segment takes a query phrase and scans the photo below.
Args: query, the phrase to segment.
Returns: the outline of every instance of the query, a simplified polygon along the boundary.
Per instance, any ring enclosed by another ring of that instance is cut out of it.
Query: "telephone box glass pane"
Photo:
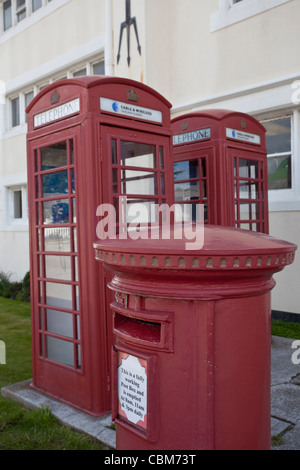
[[[71,252],[71,247],[70,228],[66,227],[61,227],[57,228],[44,228],[44,242],[45,246],[44,250],[48,252],[52,251],[55,252]]]
[[[113,188],[113,193],[117,193],[119,192],[118,189],[118,170],[115,168],[113,168],[112,171],[113,180],[112,184]]]
[[[164,151],[163,147],[160,146],[159,149],[160,166],[161,169],[164,169]]]
[[[247,202],[246,204],[240,203],[240,220],[249,220],[250,214],[250,206]]]
[[[76,223],[76,201],[74,197],[72,201],[73,218],[73,223]]]
[[[122,170],[121,174],[122,174],[121,184],[122,190],[122,194],[150,195],[155,195],[158,193],[157,188],[157,174],[151,172],[132,170]]]
[[[194,159],[196,160],[193,160],[177,162],[174,165],[174,177],[175,181],[190,179],[199,177],[199,172],[198,159]]]
[[[164,195],[165,195],[165,175],[163,174],[161,174],[161,179],[160,177],[161,183],[161,194]]]
[[[77,252],[77,230],[75,227],[73,230],[73,251],[76,252]]]
[[[72,309],[72,286],[65,284],[46,282],[46,304],[50,306],[56,307],[60,307],[66,309]]]
[[[185,201],[199,199],[200,197],[199,181],[193,181],[189,182],[177,183],[175,185],[175,201]]]
[[[46,310],[47,327],[47,331],[52,333],[71,338],[73,338],[73,315],[68,313],[49,309]]]
[[[186,203],[188,204],[183,204],[177,205],[177,209],[175,212],[175,221],[178,222],[188,222],[201,221],[201,205],[198,203]],[[208,220],[207,219],[207,204],[204,204],[204,221]]]
[[[207,185],[206,180],[203,180],[202,183],[202,190],[203,192],[202,197],[206,199],[207,197]]]
[[[45,225],[58,224],[62,224],[69,223],[69,203],[67,199],[65,200],[56,200],[43,202],[43,222]]]
[[[77,331],[76,336],[77,340],[80,340],[81,338],[80,322],[80,316],[78,315],[76,315],[76,327]]]
[[[259,204],[251,204],[250,207],[250,219],[253,220],[258,220],[260,218],[259,209]]]
[[[256,161],[249,160],[243,159],[239,159],[239,177],[242,178],[259,178],[258,166],[258,162]]]
[[[60,142],[62,143],[53,144],[41,149],[41,167],[42,171],[48,170],[61,167],[67,166],[67,142]]]
[[[239,184],[240,192],[240,196],[238,196],[242,199],[258,199],[259,197],[259,183],[240,180]]]
[[[68,194],[68,172],[67,170],[61,171],[43,175],[42,179],[43,189],[43,197],[49,197],[62,196]]]
[[[45,255],[45,271],[46,269],[45,277],[55,279],[71,281],[72,279],[71,260],[71,256],[61,256]]]
[[[112,139],[111,142],[112,161],[112,164],[116,164],[118,163],[117,158],[117,141],[116,139]]]
[[[121,216],[123,217],[123,222],[138,224],[139,223],[150,223],[148,221],[157,222],[152,220],[152,217],[155,217],[155,201],[144,200],[136,199],[127,200],[127,204],[123,208],[123,212],[126,208],[126,214],[123,213]]]
[[[47,336],[46,340],[47,348],[47,358],[54,361],[59,362],[66,365],[74,367],[74,351],[73,344],[70,342],[64,341],[58,338]]]
[[[125,166],[129,166],[145,168],[156,168],[155,146],[136,142],[121,141],[121,164]]]

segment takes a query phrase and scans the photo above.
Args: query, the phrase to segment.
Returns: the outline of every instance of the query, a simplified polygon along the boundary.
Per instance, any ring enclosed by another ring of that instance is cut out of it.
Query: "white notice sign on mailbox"
[[[118,351],[118,369],[117,373],[118,381],[118,412],[119,416],[122,416],[132,423],[139,426],[145,430],[147,427],[147,361],[131,355]]]

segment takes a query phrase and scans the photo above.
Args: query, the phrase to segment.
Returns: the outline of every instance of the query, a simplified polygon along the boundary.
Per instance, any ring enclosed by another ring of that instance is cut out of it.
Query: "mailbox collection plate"
[[[118,355],[118,370],[117,374],[118,378],[118,415],[122,416],[132,423],[146,430],[147,428],[147,361],[139,358],[136,356],[127,354],[119,350]]]
[[[129,348],[124,343],[120,343],[113,347],[113,376],[112,403],[112,419],[119,425],[127,429],[150,442],[156,442],[158,432],[157,425],[157,380],[158,376],[157,365],[157,355],[144,352]]]

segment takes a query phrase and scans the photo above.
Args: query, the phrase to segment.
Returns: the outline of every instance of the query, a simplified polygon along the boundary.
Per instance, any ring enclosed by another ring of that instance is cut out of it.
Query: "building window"
[[[26,110],[27,107],[33,98],[34,96],[34,94],[33,89],[32,91],[25,93],[24,98],[25,96],[25,110]],[[27,115],[25,111],[25,123],[26,121],[27,123]]]
[[[104,64],[104,60],[99,59],[95,62],[93,61],[85,62],[85,67],[82,62],[77,65],[78,68],[74,71],[70,70],[65,71],[64,75],[52,78],[35,86],[30,90],[21,90],[16,97],[15,93],[12,97],[8,97],[8,101],[9,105],[8,108],[10,112],[7,118],[7,131],[18,126],[22,126],[27,123],[27,119],[26,108],[34,97],[44,88],[55,81],[72,77],[78,77],[88,75],[105,75]]]
[[[87,68],[83,68],[79,70],[77,70],[77,71],[73,73],[73,77],[85,76],[87,74],[86,69]]]
[[[292,189],[292,120],[291,116],[287,116],[280,118],[264,121],[262,123],[266,129],[266,143],[268,158],[268,186],[269,190]]]
[[[23,214],[22,205],[22,190],[20,189],[18,189],[13,191],[13,218],[16,219],[22,219]]]
[[[23,224],[27,224],[28,220],[27,215],[27,189],[25,185],[19,185],[21,186],[9,187],[7,188],[8,202],[8,223],[18,225]]]
[[[32,0],[32,10],[33,12],[42,7],[42,0]]]
[[[6,0],[3,4],[3,30],[5,31],[11,27],[12,25],[12,4],[11,0]]]
[[[11,126],[14,127],[19,126],[20,124],[20,101],[19,97],[17,97],[11,100]]]
[[[16,25],[27,17],[31,16],[33,13],[43,7],[46,7],[51,0],[6,0],[2,1],[0,0],[0,10],[2,6],[2,26],[0,23],[0,29],[4,32]]]
[[[291,0],[219,0],[219,10],[211,15],[211,23],[210,28],[211,32],[213,32],[249,18],[262,13],[272,8],[277,7]]]
[[[96,75],[103,75],[105,74],[104,61],[99,61],[101,62],[94,63],[93,66],[93,74]]]
[[[19,22],[26,18],[26,0],[17,0],[16,3],[16,12],[17,22]]]

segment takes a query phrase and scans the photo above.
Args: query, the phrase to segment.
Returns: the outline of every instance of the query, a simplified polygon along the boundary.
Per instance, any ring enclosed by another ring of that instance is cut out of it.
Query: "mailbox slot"
[[[140,310],[136,310],[128,308],[123,308],[119,306],[117,302],[112,302],[111,307],[114,313],[113,320],[113,327],[114,333],[124,341],[134,344],[137,344],[146,348],[157,349],[168,351],[173,351],[173,337],[172,314],[163,312]]]
[[[138,340],[143,342],[156,343],[160,343],[161,334],[161,324],[145,321],[138,319],[129,317],[115,313],[115,319],[114,317],[115,325],[115,330],[122,334]]]

